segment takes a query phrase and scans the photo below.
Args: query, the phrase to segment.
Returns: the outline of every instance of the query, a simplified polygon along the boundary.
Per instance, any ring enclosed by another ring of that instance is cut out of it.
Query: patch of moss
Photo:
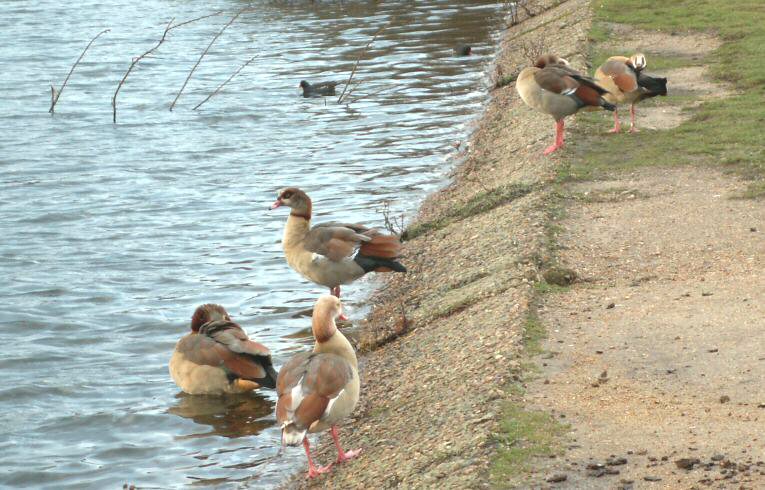
[[[524,184],[512,184],[502,186],[486,191],[479,192],[463,205],[453,208],[445,215],[430,221],[417,223],[407,228],[401,236],[402,241],[410,240],[427,233],[442,229],[454,222],[486,212],[531,193],[535,186]]]
[[[529,356],[533,356],[543,353],[542,341],[547,338],[547,330],[537,315],[529,315],[524,326],[523,339],[524,353]]]
[[[532,465],[534,458],[545,457],[562,453],[556,441],[566,432],[567,427],[559,422],[550,414],[543,412],[525,410],[520,404],[511,402],[505,406],[500,424],[500,432],[497,436],[499,447],[498,453],[491,467],[491,478],[494,488],[511,488],[517,486],[523,476]]]

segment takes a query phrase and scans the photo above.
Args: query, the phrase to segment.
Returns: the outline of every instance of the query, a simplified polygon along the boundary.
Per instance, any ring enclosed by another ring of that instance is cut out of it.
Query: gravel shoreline
[[[360,365],[363,395],[353,418],[342,426],[341,437],[345,448],[364,448],[361,457],[337,467],[329,475],[305,482],[302,471],[286,483],[286,487],[375,488],[405,487],[480,488],[490,486],[490,465],[497,448],[495,436],[504,406],[511,396],[507,387],[519,373],[523,334],[534,294],[532,286],[550,260],[547,229],[551,219],[549,207],[557,157],[543,158],[540,151],[553,134],[552,120],[530,110],[517,97],[513,83],[493,91],[492,98],[477,124],[460,166],[454,170],[454,183],[427,198],[404,246],[404,261],[411,272],[391,277],[371,299],[372,311],[362,325]],[[587,0],[534,3],[537,14],[506,30],[496,62],[498,73],[510,76],[528,64],[520,45],[542,39],[548,51],[561,54],[581,69],[590,21],[590,8]],[[323,464],[336,457],[331,440],[322,436],[315,458]]]

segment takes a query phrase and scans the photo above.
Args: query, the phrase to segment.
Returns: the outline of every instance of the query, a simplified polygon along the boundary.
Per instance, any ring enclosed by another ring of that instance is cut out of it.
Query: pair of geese
[[[406,268],[398,261],[401,245],[398,238],[358,224],[331,222],[311,226],[312,202],[306,193],[297,188],[281,189],[271,209],[285,206],[292,208],[284,230],[283,247],[288,264],[307,279],[329,288],[331,294],[320,297],[313,308],[312,331],[315,341],[313,352],[296,354],[276,374],[269,349],[259,343],[249,339],[243,328],[233,321],[222,306],[214,304],[199,305],[191,318],[191,332],[178,342],[169,364],[170,375],[183,392],[191,394],[215,395],[246,392],[262,387],[277,389],[276,417],[282,429],[282,443],[289,446],[303,444],[308,461],[310,478],[329,471],[333,465],[317,466],[313,463],[306,434],[330,430],[338,451],[336,463],[341,463],[358,455],[360,450],[344,451],[340,445],[337,424],[352,412],[359,399],[360,382],[356,356],[352,345],[337,328],[335,319],[345,319],[340,300],[340,286],[352,282],[370,272],[406,272]]]
[[[584,75],[571,68],[567,60],[551,54],[544,55],[538,58],[534,66],[526,68],[520,72],[516,82],[516,89],[524,102],[531,107],[552,116],[556,122],[556,133],[554,143],[544,150],[545,156],[564,146],[564,118],[577,112],[582,109],[602,108],[614,112],[614,128],[609,132],[616,133],[620,132],[621,128],[616,104],[630,103],[631,125],[630,132],[637,131],[635,120],[635,105],[644,99],[667,94],[667,79],[647,75],[643,71],[647,65],[644,54],[637,53],[629,57],[619,56],[610,57],[596,70],[594,79]]]

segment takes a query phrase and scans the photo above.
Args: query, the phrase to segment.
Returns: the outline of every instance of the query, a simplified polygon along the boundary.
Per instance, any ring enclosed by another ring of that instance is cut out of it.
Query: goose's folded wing
[[[277,382],[277,391],[278,397],[276,413],[279,423],[291,422],[301,429],[307,429],[312,424],[321,418],[324,413],[329,411],[333,403],[353,377],[353,372],[349,363],[341,357],[329,354],[312,354],[307,353],[297,355],[281,368]]]
[[[624,62],[619,60],[609,60],[600,67],[600,71],[607,76],[611,78],[616,85],[622,92],[627,93],[632,92],[637,89],[638,85],[635,69]]]
[[[333,261],[340,261],[347,257],[352,256],[362,243],[371,241],[371,237],[361,233],[369,231],[366,227],[333,222],[318,225],[313,227],[306,235],[304,239],[304,245],[307,250],[326,257]]]
[[[267,367],[272,365],[270,351],[261,344],[250,340],[238,324],[224,319],[207,323],[200,328],[199,335],[198,348],[194,355],[205,360],[204,364],[220,366],[235,376],[243,379],[258,380],[267,377]]]

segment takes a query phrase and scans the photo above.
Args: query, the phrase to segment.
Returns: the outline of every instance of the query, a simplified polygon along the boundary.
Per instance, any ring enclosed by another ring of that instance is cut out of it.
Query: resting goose
[[[305,434],[330,430],[338,452],[336,463],[341,463],[360,455],[361,449],[344,452],[339,441],[337,424],[353,412],[359,398],[360,384],[357,361],[353,347],[343,334],[337,330],[335,319],[342,315],[342,305],[338,298],[327,295],[318,298],[313,310],[312,329],[315,340],[314,352],[298,354],[290,359],[280,370],[277,382],[278,399],[276,409],[277,420],[282,430],[282,444],[295,447],[302,442],[307,456],[309,469],[307,477],[311,478],[331,470],[334,463],[324,466],[315,466],[311,457],[309,441]]]
[[[645,56],[639,52],[628,58],[623,56],[614,56],[607,59],[605,63],[598,68],[595,73],[595,78],[609,93],[603,97],[608,101],[615,104],[629,103],[631,120],[630,132],[637,132],[635,121],[635,104],[644,99],[654,97],[658,95],[667,96],[667,78],[652,77],[643,73],[643,69],[648,65]],[[619,133],[621,128],[617,110],[614,110],[614,127],[610,132]]]
[[[564,146],[564,118],[577,112],[584,107],[601,107],[612,112],[616,107],[608,102],[601,96],[608,91],[596,84],[594,80],[579,73],[570,67],[568,61],[553,55],[544,55],[539,57],[534,66],[526,68],[520,72],[516,82],[516,88],[523,101],[529,106],[537,110],[551,115],[556,120],[556,135],[554,144],[544,150],[545,156]]]
[[[184,392],[194,395],[215,395],[241,393],[262,387],[275,388],[277,375],[273,367],[269,349],[259,343],[250,340],[244,330],[237,324],[232,321],[224,308],[216,304],[206,304],[196,308],[191,323],[191,332],[179,340],[169,363],[169,369],[172,379]]]
[[[281,189],[271,209],[286,206],[292,208],[284,230],[283,247],[288,264],[304,277],[315,283],[328,287],[333,295],[340,298],[340,285],[350,283],[370,272],[406,272],[406,268],[396,260],[400,252],[400,243],[397,237],[392,235],[384,235],[377,231],[358,224],[331,222],[310,226],[312,209],[311,200],[305,192],[295,187]]]

